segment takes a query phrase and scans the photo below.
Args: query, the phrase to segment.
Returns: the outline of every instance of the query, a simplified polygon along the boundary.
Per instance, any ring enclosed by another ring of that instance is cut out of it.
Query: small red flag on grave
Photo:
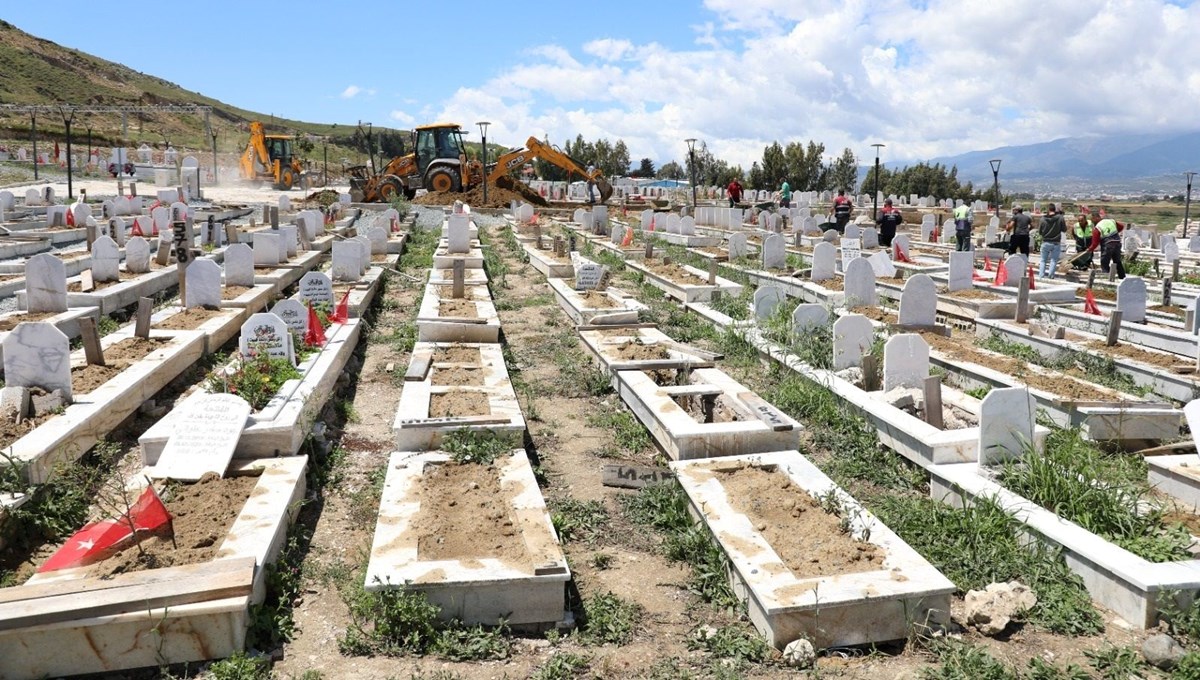
[[[317,314],[310,304],[307,309],[308,323],[308,327],[304,339],[305,344],[311,347],[318,347],[323,346],[326,342],[326,338],[324,329]]]
[[[529,221],[529,224],[535,224],[538,222],[539,218],[539,214],[536,212],[534,212],[531,217]]]
[[[329,318],[332,323],[345,324],[348,320],[348,300],[350,292],[348,289],[336,306],[333,313]]]
[[[627,226],[625,235],[622,240],[621,245],[623,247],[627,247],[631,245],[633,241],[634,236],[633,229]]]
[[[138,542],[141,534],[150,534],[165,526],[170,526],[172,518],[152,486],[147,488],[130,509],[119,518],[102,520],[88,525],[75,534],[38,569],[39,573],[91,564],[104,559],[130,544]]]
[[[992,285],[996,286],[1001,286],[1007,284],[1007,268],[1001,264],[996,269],[996,275]]]
[[[973,269],[973,281],[986,281],[987,279],[981,275],[978,270]]]
[[[1034,266],[1030,265],[1027,270],[1027,275],[1029,282],[1029,290],[1035,290],[1035,275]]]
[[[911,261],[902,251],[898,243],[893,243],[893,252],[894,256],[893,259],[898,262],[911,263]]]
[[[993,271],[993,266],[990,258],[985,256],[984,261],[985,266],[984,270],[989,272]]]
[[[145,236],[141,228],[137,219],[134,219],[131,229],[131,236]]]
[[[66,212],[66,222],[67,226],[74,226],[75,224],[74,212],[69,206]]]
[[[656,219],[652,218],[651,221],[648,226],[648,231],[652,231],[651,232],[655,231],[655,220]]]
[[[1097,315],[1102,315],[1101,311],[1098,306],[1091,290],[1087,290],[1085,294],[1084,309],[1085,313]]]

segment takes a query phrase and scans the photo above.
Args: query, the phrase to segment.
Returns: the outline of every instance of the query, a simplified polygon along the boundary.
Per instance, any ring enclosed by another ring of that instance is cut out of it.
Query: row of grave
[[[718,356],[677,342],[653,326],[637,323],[637,312],[645,306],[626,293],[610,287],[594,290],[591,278],[578,276],[578,268],[571,280],[550,278],[549,283],[561,307],[579,326],[580,339],[589,355],[608,375],[621,398],[673,462],[669,465],[690,498],[693,515],[707,526],[729,558],[734,591],[746,601],[752,622],[771,643],[781,648],[802,635],[820,646],[861,644],[904,637],[913,612],[941,621],[947,614],[954,585],[796,451],[802,426],[715,366]],[[748,467],[785,474],[798,493],[835,495],[854,521],[852,535],[885,551],[881,569],[796,578],[762,531],[721,485],[722,472]],[[515,222],[511,226],[530,254],[538,252],[532,236]],[[729,281],[722,285],[728,294],[737,295],[741,287]],[[676,379],[660,377],[672,371],[680,373]],[[587,266],[586,260],[576,259],[577,267]],[[607,300],[596,302],[597,292]]]
[[[23,585],[0,591],[0,653],[7,662],[0,668],[2,678],[29,678],[114,670],[223,657],[243,649],[253,605],[262,601],[268,564],[276,559],[304,491],[306,456],[295,456],[350,357],[360,334],[359,318],[351,318],[331,326],[323,343],[296,366],[301,378],[286,382],[264,407],[256,409],[232,394],[209,394],[206,388],[197,389],[140,438],[145,466],[129,483],[142,488],[144,478],[193,480],[206,473],[258,476],[258,482],[211,561],[202,564],[152,569],[99,580],[83,567],[42,573]],[[295,300],[283,300],[268,314],[229,310],[240,331],[241,356],[216,370],[215,375],[234,373],[243,359],[258,351],[290,360],[300,327],[287,305],[335,305],[333,280],[311,271],[303,277]],[[67,411],[94,400],[112,412],[111,426],[122,420],[123,401],[118,394],[99,394],[115,382],[140,381],[136,394],[145,399],[166,383],[164,378],[148,379],[138,368],[154,360],[174,363],[176,375],[203,354],[202,331],[154,331],[148,336],[166,345],[94,392],[76,398]],[[15,363],[6,380],[33,378],[29,369],[36,362],[50,362],[56,370],[69,361],[59,333],[52,350],[46,344],[56,329],[42,324],[20,324],[14,334],[21,342],[5,341]],[[358,292],[357,307],[365,308],[376,289],[380,267],[374,266],[347,290],[344,299]],[[209,267],[188,266],[189,285],[204,288],[218,281]],[[128,336],[136,331],[123,329],[113,336]],[[174,351],[174,345],[187,345],[187,352]],[[205,272],[191,280],[193,270]]]
[[[365,582],[368,591],[402,587],[418,589],[440,610],[439,619],[471,625],[504,623],[518,629],[545,629],[563,621],[570,573],[523,445],[525,422],[507,371],[499,339],[500,322],[490,295],[477,229],[466,206],[457,204],[444,222],[416,322],[418,335],[405,377],[393,426],[396,451],[390,455]],[[494,478],[456,488],[454,507],[430,507],[437,486],[454,483],[438,472],[451,458],[440,449],[449,439],[465,435],[493,438],[511,449],[490,465],[471,468]],[[462,521],[480,526],[475,539],[462,551],[443,546],[438,537],[421,535],[432,513],[447,527]],[[500,500],[500,517],[479,515],[479,506]]]
[[[1021,452],[1028,442],[1040,447],[1046,432],[1033,424],[1041,401],[1018,379],[976,366],[972,374],[991,390],[982,402],[956,389],[929,389],[930,348],[920,334],[902,332],[888,338],[884,351],[883,385],[868,390],[863,383],[866,351],[883,325],[851,312],[840,312],[833,326],[832,371],[808,366],[784,347],[765,339],[754,323],[740,323],[700,302],[689,302],[688,308],[723,327],[740,331],[768,357],[833,391],[876,426],[881,442],[925,468],[932,475],[934,497],[953,503],[969,502],[975,498],[997,496],[1002,507],[1024,523],[1035,536],[1068,551],[1068,563],[1081,575],[1093,597],[1138,627],[1154,625],[1163,592],[1178,590],[1190,597],[1200,582],[1200,561],[1152,564],[998,486],[987,472],[988,466]],[[1178,434],[1180,412],[1150,403],[1093,415],[1092,427],[1101,438],[1160,439]],[[930,277],[922,275],[910,278],[902,295],[898,328],[912,327],[930,330],[936,326],[935,289]],[[1193,508],[1200,502],[1200,480],[1179,457],[1150,458],[1152,483],[1168,489]],[[793,333],[828,324],[832,317],[827,306],[802,303],[792,312]],[[910,411],[927,409],[947,414],[955,410],[975,415],[975,425],[948,431],[942,418],[937,426]],[[763,288],[755,292],[756,319],[768,315],[787,297],[782,288]],[[963,364],[960,357],[939,353],[939,365],[947,369]],[[909,390],[907,409],[896,404],[906,402],[889,390]]]

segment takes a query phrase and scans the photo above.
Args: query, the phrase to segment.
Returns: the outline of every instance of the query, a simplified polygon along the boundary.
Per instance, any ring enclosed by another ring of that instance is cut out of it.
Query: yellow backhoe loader
[[[293,154],[293,136],[265,134],[262,122],[255,121],[250,124],[250,136],[247,146],[240,159],[239,164],[241,179],[271,182],[276,189],[289,190],[294,186],[304,172],[299,161]]]

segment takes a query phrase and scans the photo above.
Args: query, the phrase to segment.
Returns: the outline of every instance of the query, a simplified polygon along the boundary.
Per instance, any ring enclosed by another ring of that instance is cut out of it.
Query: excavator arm
[[[274,168],[265,144],[265,135],[262,123],[255,121],[250,124],[250,138],[246,148],[240,160],[240,166],[242,177],[248,179],[254,179],[265,173],[274,173]]]
[[[612,186],[598,169],[589,174],[585,165],[558,149],[531,136],[526,143],[526,147],[500,156],[487,178],[489,182],[497,183],[510,172],[537,158],[551,163],[565,170],[569,173],[578,175],[589,181],[594,182],[599,190],[602,203],[607,201],[613,193]]]

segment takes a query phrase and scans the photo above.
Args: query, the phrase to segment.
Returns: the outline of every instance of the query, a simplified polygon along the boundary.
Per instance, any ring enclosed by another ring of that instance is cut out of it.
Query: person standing
[[[1092,234],[1093,224],[1085,210],[1078,216],[1077,221],[1072,233],[1075,240],[1077,256],[1071,260],[1071,264],[1074,269],[1081,271],[1087,271],[1092,265],[1093,257],[1088,249],[1088,245]],[[1083,257],[1086,252],[1087,256]]]
[[[886,248],[890,248],[898,227],[903,223],[903,217],[900,211],[893,207],[893,203],[890,198],[885,200],[884,205],[876,222],[879,229],[879,246]]]
[[[1032,223],[1032,218],[1024,213],[1023,207],[1018,204],[1013,206],[1013,214],[1006,226],[1006,231],[1011,232],[1009,242],[1008,254],[1013,254],[1019,251],[1023,255],[1028,258],[1030,254],[1030,231]]]
[[[853,204],[851,200],[845,196],[845,189],[839,189],[838,193],[833,202],[833,213],[836,227],[839,232],[844,233],[846,225],[849,221],[853,211]]]
[[[595,204],[595,192],[596,184],[594,180],[595,168],[594,164],[589,164],[586,169],[587,177],[586,187],[587,191],[587,202],[590,206]]]
[[[742,197],[743,188],[737,178],[734,178],[727,187],[727,193],[729,201],[729,207],[732,208],[741,201]]]
[[[1111,218],[1099,219],[1099,212],[1092,212],[1091,219],[1094,224],[1092,231],[1092,237],[1088,252],[1094,252],[1099,246],[1101,250],[1101,270],[1108,275],[1111,266],[1115,265],[1117,278],[1122,279],[1126,278],[1126,273],[1123,265],[1121,247],[1121,235],[1126,225]]]
[[[973,220],[973,215],[970,206],[964,203],[954,209],[955,232],[956,242],[956,250],[960,252],[971,251],[971,235]]]
[[[780,195],[779,206],[782,208],[790,208],[790,201],[792,194],[790,186],[786,179],[782,183],[780,191]]]
[[[1040,251],[1040,277],[1054,279],[1062,250],[1061,239],[1066,226],[1063,216],[1058,212],[1055,204],[1050,203],[1045,214],[1039,224],[1038,233],[1042,240]]]

